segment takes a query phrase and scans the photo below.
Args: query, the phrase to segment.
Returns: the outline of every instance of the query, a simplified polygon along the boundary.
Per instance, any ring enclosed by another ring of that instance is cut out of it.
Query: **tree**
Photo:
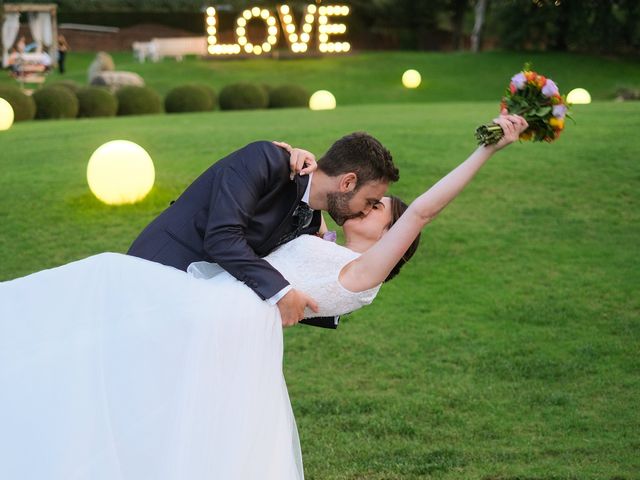
[[[452,44],[454,50],[460,50],[463,48],[464,28],[464,24],[465,16],[470,7],[470,0],[449,0],[447,7],[450,17],[452,28]]]
[[[475,53],[479,52],[480,48],[480,44],[482,31],[485,19],[485,15],[487,7],[488,0],[477,0],[475,7],[475,18],[473,30],[471,36],[471,51]]]

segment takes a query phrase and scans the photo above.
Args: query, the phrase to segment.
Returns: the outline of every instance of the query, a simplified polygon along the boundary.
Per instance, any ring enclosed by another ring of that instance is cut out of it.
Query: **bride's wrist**
[[[479,145],[478,150],[490,156],[492,155],[500,149],[494,144],[490,145]]]

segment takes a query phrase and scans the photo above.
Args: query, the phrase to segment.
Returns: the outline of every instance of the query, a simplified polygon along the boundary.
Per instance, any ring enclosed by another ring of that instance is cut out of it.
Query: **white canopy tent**
[[[57,53],[58,47],[57,36],[57,5],[53,4],[17,4],[5,3],[3,7],[4,21],[2,25],[2,64],[4,67],[7,63],[9,49],[15,42],[18,35],[20,24],[20,14],[25,12],[28,16],[28,22],[32,37],[37,46],[37,51],[47,50],[53,62],[53,66],[57,65]]]

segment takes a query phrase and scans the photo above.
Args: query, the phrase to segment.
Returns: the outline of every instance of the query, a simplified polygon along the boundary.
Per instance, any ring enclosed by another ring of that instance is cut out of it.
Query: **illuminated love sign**
[[[297,26],[290,7],[286,5],[280,5],[276,9],[289,50],[294,53],[304,53],[308,51],[314,29],[317,36],[317,48],[321,53],[348,52],[351,47],[350,42],[334,42],[329,40],[331,35],[342,34],[346,33],[346,25],[342,23],[329,23],[329,17],[345,17],[349,15],[350,10],[348,6],[335,5],[318,7],[310,3],[304,10],[304,17]],[[236,20],[236,27],[235,31],[236,43],[230,44],[220,44],[217,37],[218,29],[217,11],[213,6],[206,9],[207,41],[209,55],[227,55],[252,54],[259,55],[270,52],[277,43],[281,31],[275,16],[267,9],[256,7],[245,10]],[[252,43],[247,36],[247,26],[248,22],[255,19],[265,24],[265,34],[260,42]]]

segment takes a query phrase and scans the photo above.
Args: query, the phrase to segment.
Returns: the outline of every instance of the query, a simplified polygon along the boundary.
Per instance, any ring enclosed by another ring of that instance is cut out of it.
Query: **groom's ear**
[[[340,192],[344,193],[354,191],[357,186],[357,176],[354,172],[350,172],[342,175],[340,179],[339,188]]]

